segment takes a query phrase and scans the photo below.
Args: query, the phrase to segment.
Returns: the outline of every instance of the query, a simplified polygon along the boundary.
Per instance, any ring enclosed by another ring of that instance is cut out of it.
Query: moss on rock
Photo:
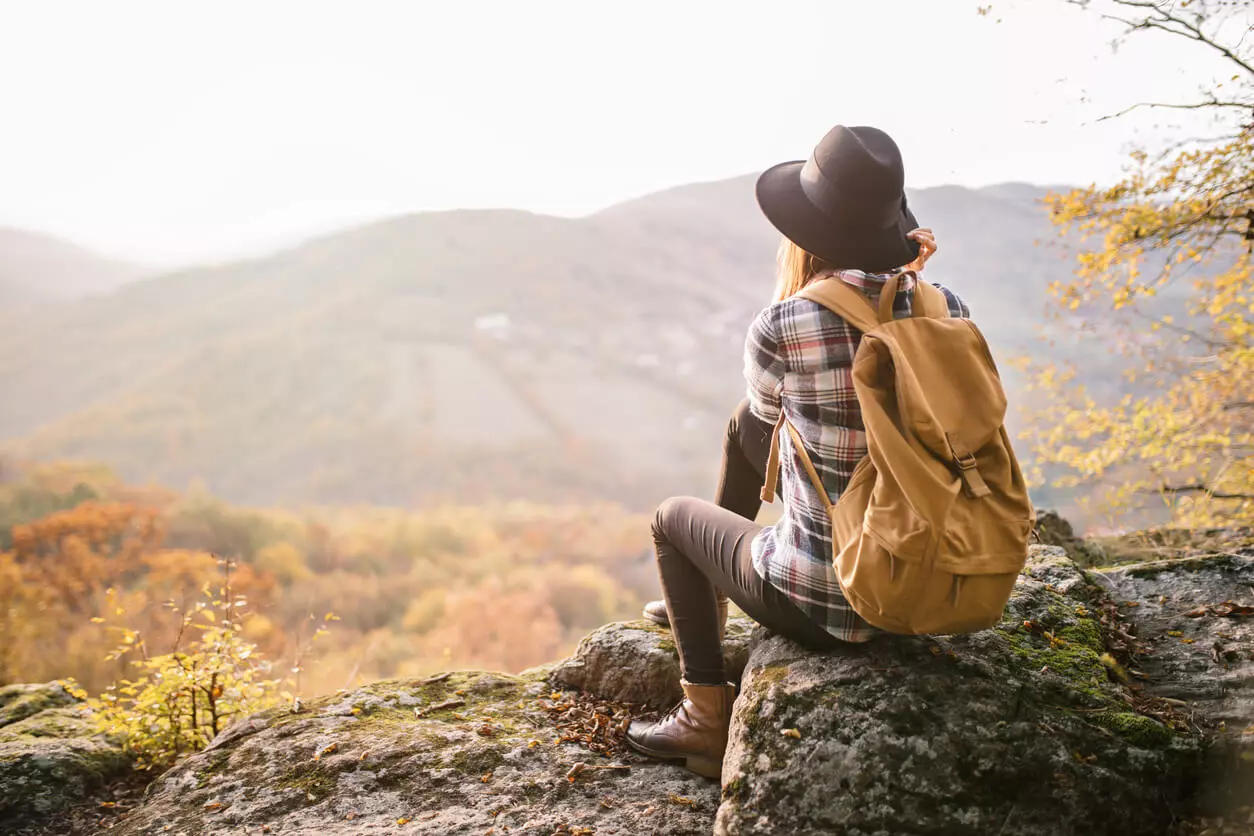
[[[308,796],[313,795],[312,802],[330,793],[337,785],[336,777],[319,761],[307,760],[293,765],[279,777],[275,784],[277,789],[295,789]]]
[[[1152,718],[1132,712],[1112,710],[1095,715],[1092,719],[1095,723],[1114,732],[1132,744],[1141,748],[1159,748],[1169,745],[1175,737],[1174,733],[1165,726]]]
[[[128,770],[132,762],[116,742],[98,734],[84,709],[76,706],[80,701],[76,688],[62,681],[37,685],[11,685],[0,689],[0,713],[4,716],[0,729],[0,823],[16,825],[54,813],[104,782]]]
[[[724,773],[728,781],[714,832],[743,834],[795,832],[882,832],[885,820],[910,833],[1014,833],[1037,836],[1066,832],[1162,833],[1195,765],[1199,741],[1132,712],[1102,659],[1107,650],[1098,603],[1101,590],[1059,550],[1037,548],[1001,620],[993,630],[957,636],[882,636],[867,644],[817,655],[775,636],[755,646],[735,709]]]
[[[0,741],[24,738],[31,742],[38,738],[59,739],[82,738],[90,738],[97,735],[97,730],[86,709],[75,707],[62,707],[47,709],[15,723],[0,728]]]
[[[298,715],[286,710],[249,719],[246,732],[220,736],[208,749],[170,770],[151,789],[147,801],[120,827],[119,836],[146,836],[167,827],[179,832],[256,832],[266,825],[276,832],[341,832],[327,826],[351,816],[353,833],[393,827],[398,819],[411,819],[414,832],[443,833],[532,828],[552,833],[561,827],[595,827],[598,832],[708,833],[718,787],[671,765],[635,763],[626,773],[591,771],[573,783],[565,779],[574,762],[596,763],[601,757],[572,743],[555,743],[560,734],[544,705],[554,686],[534,679],[471,671],[458,672],[436,683],[422,680],[380,683],[308,702]],[[671,795],[698,800],[696,807],[666,803]],[[426,709],[452,698],[465,703],[434,712]],[[632,801],[605,808],[597,803],[608,796]]]
[[[506,751],[504,747],[488,744],[484,744],[476,746],[467,746],[452,750],[443,761],[445,765],[467,775],[479,776],[496,769],[505,759]]]
[[[1134,578],[1152,579],[1166,572],[1179,571],[1192,572],[1230,568],[1241,565],[1242,557],[1222,554],[1214,555],[1209,554],[1182,558],[1165,558],[1160,560],[1109,567],[1108,572],[1118,569]]]
[[[12,684],[0,687],[0,727],[6,726],[49,709],[63,707],[77,704],[82,700],[74,692],[77,688],[71,683],[55,681],[54,682],[35,684]]]
[[[1013,667],[1020,676],[1041,677],[1046,688],[1040,689],[1041,697],[1049,700],[1051,694],[1070,694],[1091,707],[1117,703],[1117,687],[1109,678],[1106,667],[1101,660],[1104,644],[1100,626],[1090,611],[1061,595],[1043,588],[1037,588],[1028,593],[1035,599],[1027,606],[1020,606],[994,629],[1006,640],[1014,662]]]

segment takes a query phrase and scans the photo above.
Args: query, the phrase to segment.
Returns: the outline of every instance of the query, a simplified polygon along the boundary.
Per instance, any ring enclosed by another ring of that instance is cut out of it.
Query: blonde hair
[[[781,240],[777,253],[777,277],[775,293],[773,301],[778,302],[795,295],[817,276],[835,271],[833,265],[803,249],[786,237]]]

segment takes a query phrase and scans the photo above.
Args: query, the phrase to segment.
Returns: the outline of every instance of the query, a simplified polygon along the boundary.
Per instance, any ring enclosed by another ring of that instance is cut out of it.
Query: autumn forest
[[[239,628],[291,694],[308,696],[386,677],[417,676],[448,667],[519,670],[556,658],[592,627],[631,615],[656,586],[648,552],[648,519],[608,505],[541,507],[519,503],[406,511],[372,508],[303,514],[235,508],[207,495],[129,488],[102,470],[50,465],[19,468],[7,464],[0,482],[0,683],[72,677],[94,694],[127,675],[130,658],[111,653],[120,642],[139,643],[147,656],[170,652],[184,630],[182,613],[221,594],[226,560],[232,562],[232,597],[245,613]]]

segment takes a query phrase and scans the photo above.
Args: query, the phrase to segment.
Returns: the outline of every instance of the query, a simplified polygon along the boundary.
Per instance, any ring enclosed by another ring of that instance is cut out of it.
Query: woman
[[[683,762],[690,770],[708,777],[719,777],[736,686],[727,682],[721,645],[729,598],[758,623],[811,649],[822,650],[871,639],[875,631],[846,603],[832,565],[831,525],[825,507],[783,433],[780,486],[784,512],[773,527],[756,525],[773,427],[782,409],[797,429],[832,501],[838,497],[867,448],[850,368],[861,335],[838,315],[795,294],[814,279],[832,277],[850,284],[874,301],[889,278],[898,277],[893,316],[910,316],[917,273],[937,248],[930,229],[920,229],[906,202],[901,154],[890,136],[875,128],[836,126],[820,142],[808,160],[783,163],[768,170],[757,180],[757,201],[768,220],[782,233],[775,300],[751,324],[744,351],[748,396],[731,418],[724,442],[723,466],[714,504],[690,497],[667,499],[658,509],[652,530],[664,600],[646,605],[645,616],[673,627],[679,651],[685,700],[657,723],[634,722],[626,735],[630,745],[642,754]],[[964,303],[943,287],[952,316],[968,316]]]

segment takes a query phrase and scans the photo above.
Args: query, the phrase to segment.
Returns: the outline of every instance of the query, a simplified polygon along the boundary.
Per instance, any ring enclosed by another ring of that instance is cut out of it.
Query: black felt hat
[[[911,263],[918,255],[918,244],[905,236],[919,225],[907,205],[904,189],[904,170],[898,145],[884,132],[876,128],[836,126],[823,137],[808,160],[781,163],[765,171],[758,179],[756,189],[758,203],[772,225],[801,248],[839,268],[859,269],[869,272],[882,272]]]

